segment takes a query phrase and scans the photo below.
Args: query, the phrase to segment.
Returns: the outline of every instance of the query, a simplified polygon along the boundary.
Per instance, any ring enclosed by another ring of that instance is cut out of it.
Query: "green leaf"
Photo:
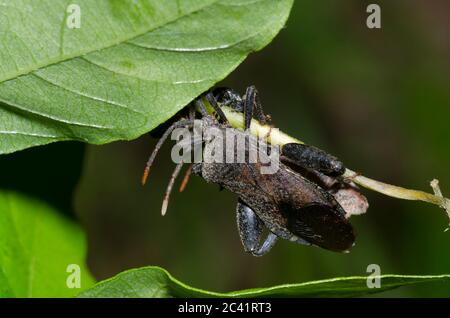
[[[437,281],[450,281],[450,275],[419,276],[405,275],[381,275],[381,288],[368,289],[367,284],[367,277],[360,276],[336,278],[295,284],[288,284],[265,288],[260,288],[224,293],[212,292],[191,287],[175,279],[164,269],[157,267],[146,267],[123,272],[112,278],[97,284],[93,287],[81,293],[78,297],[138,297],[142,298],[151,297],[352,297],[381,292],[402,286]]]
[[[22,196],[16,193],[0,190],[0,297],[70,297],[80,292],[78,288],[68,288],[67,280],[72,281],[67,269],[70,264],[78,265],[80,269],[80,276],[81,290],[93,286],[93,281],[85,265],[85,239],[83,233],[77,225],[62,216],[52,208],[40,202]]]
[[[13,2],[0,2],[0,142],[0,153],[8,153],[29,147],[64,140],[78,140],[95,144],[101,144],[121,139],[130,140],[142,135],[168,119],[197,96],[222,79],[241,63],[248,54],[267,45],[285,24],[293,0],[165,0],[78,0],[81,16],[81,29],[69,29],[65,21],[73,17],[72,11],[67,12],[68,0],[18,0]]]

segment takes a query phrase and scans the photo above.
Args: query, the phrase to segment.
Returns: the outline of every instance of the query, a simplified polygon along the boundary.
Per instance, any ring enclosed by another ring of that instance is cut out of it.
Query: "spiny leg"
[[[244,129],[246,130],[250,128],[251,120],[253,116],[253,111],[255,100],[255,91],[251,86],[247,88],[245,96],[244,107]]]
[[[258,248],[260,239],[264,228],[264,224],[257,216],[252,209],[239,200],[237,204],[236,211],[237,222],[239,234],[243,245],[246,252],[252,252]]]
[[[170,197],[174,183],[176,179],[180,172],[183,165],[183,162],[179,162],[181,163],[178,163],[173,172],[168,185],[164,198],[161,211],[162,216],[164,216],[166,213]]]
[[[214,110],[218,115],[221,120],[225,123],[229,123],[227,118],[226,116],[218,104],[217,101],[212,92],[208,92],[205,96],[207,100],[213,108]]]
[[[304,168],[318,171],[328,176],[332,176],[334,177],[342,175],[345,171],[345,165],[335,157],[318,148],[308,145],[296,143],[289,143],[282,146],[280,160],[284,162],[290,163]]]
[[[239,234],[245,251],[250,253],[255,256],[261,256],[267,253],[275,244],[278,238],[275,234],[271,233],[268,236],[262,246],[260,246],[260,241],[264,226],[262,221],[250,207],[240,200],[238,201],[237,208],[237,221]]]
[[[203,117],[209,116],[209,115],[203,102],[201,99],[201,97],[200,97],[194,101],[195,105],[198,109],[202,116]]]
[[[190,120],[194,121],[195,119],[196,110],[195,109],[195,105],[191,103],[189,106],[189,120]]]
[[[248,87],[245,95],[241,98],[237,92],[232,89],[224,87],[219,87],[213,90],[213,95],[216,101],[220,102],[220,106],[227,106],[238,112],[244,112],[244,119],[245,129],[249,128],[251,123],[251,119],[254,118],[258,120],[262,124],[268,124],[270,121],[270,117],[264,114],[257,89],[253,86]]]
[[[252,255],[257,256],[262,256],[269,252],[276,243],[278,239],[278,236],[271,232],[270,232],[267,237],[262,246],[256,251],[252,252]]]
[[[262,105],[259,99],[259,95],[256,87],[252,85],[246,89],[243,111],[244,111],[244,117],[245,129],[251,128],[250,127],[252,117],[256,119],[263,125],[267,124],[268,120],[268,116],[265,115],[262,108]]]
[[[226,116],[218,104],[217,101],[214,96],[211,92],[208,92],[205,96],[208,102],[213,108],[219,117],[224,123],[228,123],[228,120]],[[205,105],[202,100],[202,97],[200,97],[195,100],[195,105],[200,113],[201,113],[202,117],[205,117],[210,116],[206,109]]]
[[[150,170],[151,167],[156,156],[163,144],[174,129],[177,128],[187,126],[193,126],[195,121],[191,120],[180,120],[180,121],[173,123],[164,133],[156,145],[154,150],[149,158],[144,171],[142,178],[142,184],[145,185],[146,181],[147,181]]]

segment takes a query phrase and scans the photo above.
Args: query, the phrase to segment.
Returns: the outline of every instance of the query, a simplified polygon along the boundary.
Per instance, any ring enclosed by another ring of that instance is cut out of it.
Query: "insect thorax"
[[[239,176],[246,170],[246,165],[255,165],[261,174],[273,174],[277,172],[279,168],[279,148],[268,144],[263,140],[256,137],[248,132],[243,131],[218,124],[212,124],[209,122],[203,122],[203,138],[204,142],[202,166],[202,175],[207,181],[221,184],[223,182]]]

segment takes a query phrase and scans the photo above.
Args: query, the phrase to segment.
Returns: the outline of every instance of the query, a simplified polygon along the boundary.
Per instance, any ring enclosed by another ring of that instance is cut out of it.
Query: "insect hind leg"
[[[212,92],[208,92],[205,96],[205,97],[209,103],[213,108],[216,113],[223,122],[228,124],[229,123],[228,119],[219,105],[215,97]]]
[[[224,87],[219,87],[213,90],[213,94],[221,106],[227,106],[238,112],[244,113],[244,128],[246,129],[250,128],[251,123],[251,119],[254,118],[264,125],[270,123],[270,116],[264,114],[261,103],[259,99],[259,94],[255,86],[252,85],[247,88],[244,96],[242,97],[235,91],[233,89]]]
[[[270,232],[266,239],[262,245],[260,245],[262,234],[264,228],[264,224],[262,221],[251,208],[241,201],[239,200],[237,207],[237,221],[239,234],[245,251],[250,253],[255,256],[262,256],[268,252],[275,244],[277,242],[278,236]]]
[[[258,256],[256,257],[262,256],[269,252],[276,243],[278,239],[278,236],[273,233],[269,233],[267,237],[262,246],[258,248],[258,249],[251,252],[253,256]]]
[[[246,90],[243,109],[244,115],[245,129],[250,128],[251,120],[253,118],[257,119],[261,124],[265,125],[270,121],[270,117],[264,114],[263,110],[262,105],[259,98],[259,94],[255,86],[253,85],[247,88]]]
[[[320,172],[326,175],[335,177],[344,174],[346,168],[340,160],[320,149],[313,146],[296,143],[287,143],[281,147],[281,161],[296,165],[303,168],[315,170]]]

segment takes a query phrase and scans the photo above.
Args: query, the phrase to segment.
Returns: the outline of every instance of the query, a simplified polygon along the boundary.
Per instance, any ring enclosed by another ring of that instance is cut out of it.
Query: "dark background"
[[[370,177],[399,185],[431,191],[428,181],[438,176],[444,194],[450,195],[450,124],[450,35],[450,2],[444,0],[424,1],[415,0],[377,1],[381,6],[382,26],[381,30],[370,30],[365,26],[367,1],[304,0],[296,1],[287,25],[270,45],[262,51],[251,55],[239,68],[220,84],[232,87],[244,93],[246,85],[255,84],[259,90],[266,112],[271,114],[276,126],[288,133],[338,156],[349,167]],[[358,233],[357,244],[350,254],[341,254],[281,241],[267,256],[256,258],[245,254],[239,240],[235,222],[236,196],[193,176],[184,193],[174,193],[166,217],[159,216],[162,198],[174,165],[170,159],[170,144],[166,145],[156,162],[147,187],[141,187],[139,183],[144,164],[156,141],[147,135],[133,142],[119,142],[104,146],[89,146],[86,153],[83,173],[76,192],[74,208],[88,232],[90,268],[97,279],[103,279],[129,268],[151,265],[160,265],[184,282],[201,288],[223,291],[352,275],[365,275],[368,264],[379,264],[383,274],[437,274],[450,272],[450,232],[444,233],[448,221],[443,211],[436,207],[422,203],[402,201],[364,190],[370,201],[368,214],[351,218]],[[450,286],[438,283],[404,288],[382,295],[401,296],[450,296]]]

